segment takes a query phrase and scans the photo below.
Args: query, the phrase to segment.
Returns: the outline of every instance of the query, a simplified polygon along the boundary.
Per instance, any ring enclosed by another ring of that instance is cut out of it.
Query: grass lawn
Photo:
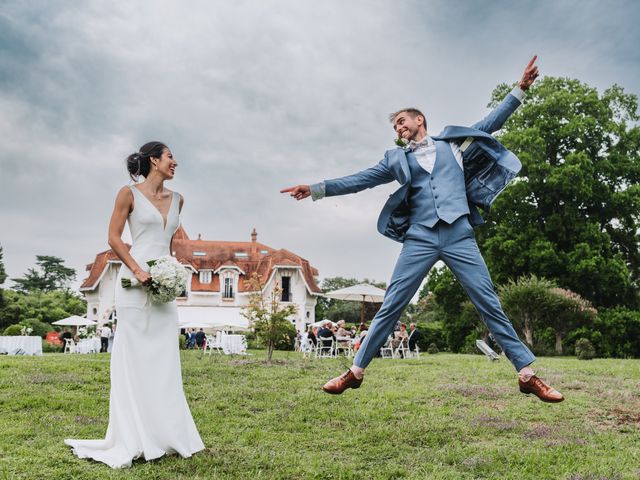
[[[323,382],[347,368],[347,359],[324,360],[304,359],[294,352],[277,352],[275,365],[262,364],[264,352],[256,351],[249,357],[201,356],[199,352],[187,351],[181,356],[186,395],[206,449],[187,460],[172,456],[150,462],[136,461],[132,469],[115,471],[99,463],[77,459],[63,442],[64,438],[103,438],[108,420],[109,354],[79,355],[47,354],[43,357],[0,357],[0,479],[81,479],[296,478],[368,479],[372,478],[461,479],[640,479],[640,360],[603,360],[579,361],[573,358],[545,358],[537,362],[539,374],[563,392],[568,400],[554,406],[518,393],[515,374],[507,360],[491,363],[481,356],[444,354],[426,355],[416,360],[374,360],[362,387],[339,396],[325,395],[320,389]]]

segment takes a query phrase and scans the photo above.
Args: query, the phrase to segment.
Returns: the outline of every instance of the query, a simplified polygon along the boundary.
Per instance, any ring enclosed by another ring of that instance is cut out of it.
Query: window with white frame
[[[234,299],[234,281],[233,274],[229,274],[225,274],[223,282],[223,298],[228,299]]]
[[[201,270],[199,273],[199,282],[202,284],[207,284],[211,283],[212,279],[212,272],[209,270]]]

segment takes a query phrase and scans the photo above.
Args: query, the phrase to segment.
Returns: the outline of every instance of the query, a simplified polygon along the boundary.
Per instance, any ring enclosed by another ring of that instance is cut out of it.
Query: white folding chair
[[[380,350],[380,354],[382,358],[394,358],[394,350],[391,343],[391,338],[389,338],[385,344]]]
[[[332,337],[318,337],[316,347],[316,358],[328,358],[335,357],[334,340]]]
[[[64,353],[76,353],[77,349],[76,350],[76,345],[73,339],[68,338],[64,338],[65,342]]]
[[[410,352],[408,346],[408,339],[404,338],[400,341],[400,342],[398,346],[394,349],[393,353],[393,357],[396,358],[409,358],[410,354]]]
[[[337,342],[335,347],[336,355],[337,357],[342,351],[346,357],[352,357],[353,353],[352,343],[350,338],[340,338]]]
[[[212,335],[206,335],[205,353],[211,354],[215,351],[217,353],[222,354],[221,341],[220,343],[219,335],[215,337]]]

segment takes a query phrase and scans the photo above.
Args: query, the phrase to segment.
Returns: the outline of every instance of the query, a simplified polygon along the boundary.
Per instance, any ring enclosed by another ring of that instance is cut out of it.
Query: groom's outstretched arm
[[[520,105],[524,97],[524,93],[532,84],[539,75],[538,67],[534,64],[538,55],[534,55],[525,69],[522,77],[515,88],[505,98],[498,106],[483,119],[471,127],[491,134],[501,128],[504,123],[509,117]]]
[[[334,196],[355,193],[359,191],[393,181],[395,179],[387,166],[387,158],[386,157],[376,165],[360,172],[354,174],[309,185],[303,184],[281,190],[281,193],[288,193],[297,200],[301,200],[310,196],[315,201],[327,196]]]

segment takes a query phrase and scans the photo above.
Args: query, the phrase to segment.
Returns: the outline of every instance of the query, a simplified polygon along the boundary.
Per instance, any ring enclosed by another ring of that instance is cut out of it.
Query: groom
[[[449,126],[437,137],[428,136],[425,116],[417,108],[406,108],[391,114],[390,120],[398,136],[397,143],[404,145],[386,152],[383,160],[373,167],[355,174],[310,185],[300,185],[281,190],[298,200],[311,196],[314,201],[324,197],[354,193],[396,180],[402,185],[388,200],[379,217],[378,229],[383,235],[404,243],[381,308],[376,315],[350,369],[342,375],[327,382],[323,388],[326,393],[339,394],[349,388],[359,388],[363,381],[365,369],[388,338],[402,312],[435,262],[441,259],[452,270],[483,319],[489,330],[518,372],[520,391],[527,394],[533,393],[544,402],[561,402],[564,397],[537,377],[530,365],[536,358],[519,339],[511,323],[504,313],[494,289],[489,273],[475,241],[473,227],[484,223],[477,206],[487,210],[498,195],[520,170],[521,164],[515,155],[503,147],[491,134],[499,129],[521,103],[525,92],[539,75],[534,56],[527,66],[517,87],[485,118],[470,128]]]

